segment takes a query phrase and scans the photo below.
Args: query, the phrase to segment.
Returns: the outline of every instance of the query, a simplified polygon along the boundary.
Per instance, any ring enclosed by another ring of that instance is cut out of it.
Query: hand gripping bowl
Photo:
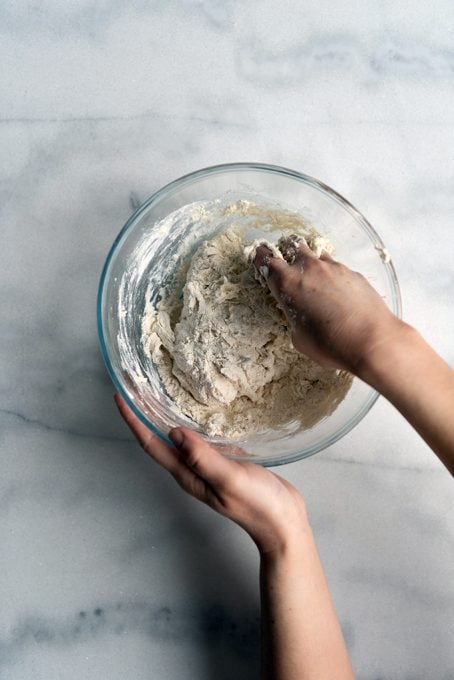
[[[298,172],[275,166],[255,163],[236,163],[211,167],[194,172],[172,182],[155,193],[131,216],[115,240],[104,265],[99,286],[97,309],[98,330],[103,357],[115,387],[140,419],[164,440],[171,427],[186,425],[198,430],[198,426],[181,414],[164,389],[157,371],[144,351],[141,341],[141,322],[147,294],[153,300],[158,299],[160,287],[172,276],[173,252],[184,239],[193,239],[192,249],[215,232],[215,225],[207,225],[206,233],[194,235],[183,228],[172,229],[168,234],[155,227],[156,223],[186,204],[227,196],[235,200],[242,198],[275,202],[298,212],[322,234],[328,235],[335,248],[335,257],[351,268],[364,274],[397,316],[401,313],[400,293],[395,271],[386,254],[381,239],[361,213],[337,193],[319,181]],[[377,393],[356,377],[345,398],[332,413],[304,431],[268,430],[235,442],[203,436],[226,455],[249,460],[268,466],[291,462],[315,454],[344,436],[365,416],[377,399]],[[139,263],[136,255],[146,239],[148,257]],[[154,287],[149,288],[150,281],[157,281]]]

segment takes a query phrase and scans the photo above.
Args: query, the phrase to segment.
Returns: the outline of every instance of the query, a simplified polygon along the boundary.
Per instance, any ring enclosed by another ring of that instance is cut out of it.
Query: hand
[[[270,471],[252,463],[228,459],[206,443],[201,437],[188,428],[174,428],[169,435],[176,448],[169,446],[147,428],[128,407],[117,393],[115,400],[122,416],[138,440],[143,449],[158,463],[171,473],[181,487],[192,496],[238,524],[250,535],[263,555],[284,551],[295,537],[308,526],[304,501],[298,491],[288,482]]]
[[[258,247],[254,263],[257,270],[267,273],[267,282],[271,292],[285,312],[291,327],[293,341],[295,348],[323,365],[343,369],[358,374],[370,351],[378,344],[393,340],[401,331],[405,324],[392,314],[380,296],[362,275],[335,261],[325,252],[318,259],[313,251],[302,241],[296,245],[296,255],[292,264],[273,256],[272,251],[264,245]]]

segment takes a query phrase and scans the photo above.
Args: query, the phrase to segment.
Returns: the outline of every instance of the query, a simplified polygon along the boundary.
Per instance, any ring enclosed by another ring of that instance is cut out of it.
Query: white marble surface
[[[0,677],[9,680],[181,679],[248,680],[257,676],[258,645],[257,559],[252,545],[238,529],[182,495],[174,483],[141,454],[117,416],[97,344],[94,302],[100,270],[110,243],[134,207],[164,183],[201,166],[237,160],[257,160],[286,165],[318,177],[345,195],[373,222],[391,252],[401,281],[405,315],[453,363],[454,150],[454,4],[449,0],[428,3],[374,2],[183,0],[176,2],[82,0],[27,2],[4,2],[0,9],[0,145],[1,280]],[[396,412],[382,399],[357,429],[323,454],[280,470],[305,495],[359,680],[450,680],[454,679],[453,486],[449,475]]]

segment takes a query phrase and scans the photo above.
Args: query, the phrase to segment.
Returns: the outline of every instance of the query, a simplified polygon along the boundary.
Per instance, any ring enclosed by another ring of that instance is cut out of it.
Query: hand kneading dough
[[[239,439],[255,432],[282,426],[295,420],[300,428],[307,428],[333,411],[349,389],[352,379],[348,374],[320,366],[294,349],[285,316],[267,289],[260,284],[250,263],[251,249],[247,249],[241,235],[232,227],[210,240],[203,242],[193,256],[186,275],[181,300],[181,288],[176,285],[159,303],[156,310],[149,310],[143,321],[143,341],[147,352],[157,367],[167,392],[184,413],[199,424],[207,434]],[[324,238],[315,244],[313,233],[307,241],[316,253],[321,242],[326,250],[330,245]]]

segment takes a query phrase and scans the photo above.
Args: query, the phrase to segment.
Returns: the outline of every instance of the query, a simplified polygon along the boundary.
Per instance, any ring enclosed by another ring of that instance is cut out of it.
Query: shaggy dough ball
[[[258,431],[282,426],[296,420],[302,428],[310,426],[334,410],[350,388],[351,378],[348,374],[320,366],[294,349],[284,314],[266,288],[260,285],[250,261],[257,243],[247,248],[241,233],[232,226],[210,240],[203,242],[193,256],[186,274],[180,272],[175,280],[184,280],[183,295],[177,285],[160,302],[155,310],[149,310],[143,322],[143,339],[146,350],[156,365],[168,393],[184,413],[198,423],[209,434],[238,439]],[[317,241],[313,231],[308,234],[306,228],[306,240],[317,254],[331,247],[325,238]]]

